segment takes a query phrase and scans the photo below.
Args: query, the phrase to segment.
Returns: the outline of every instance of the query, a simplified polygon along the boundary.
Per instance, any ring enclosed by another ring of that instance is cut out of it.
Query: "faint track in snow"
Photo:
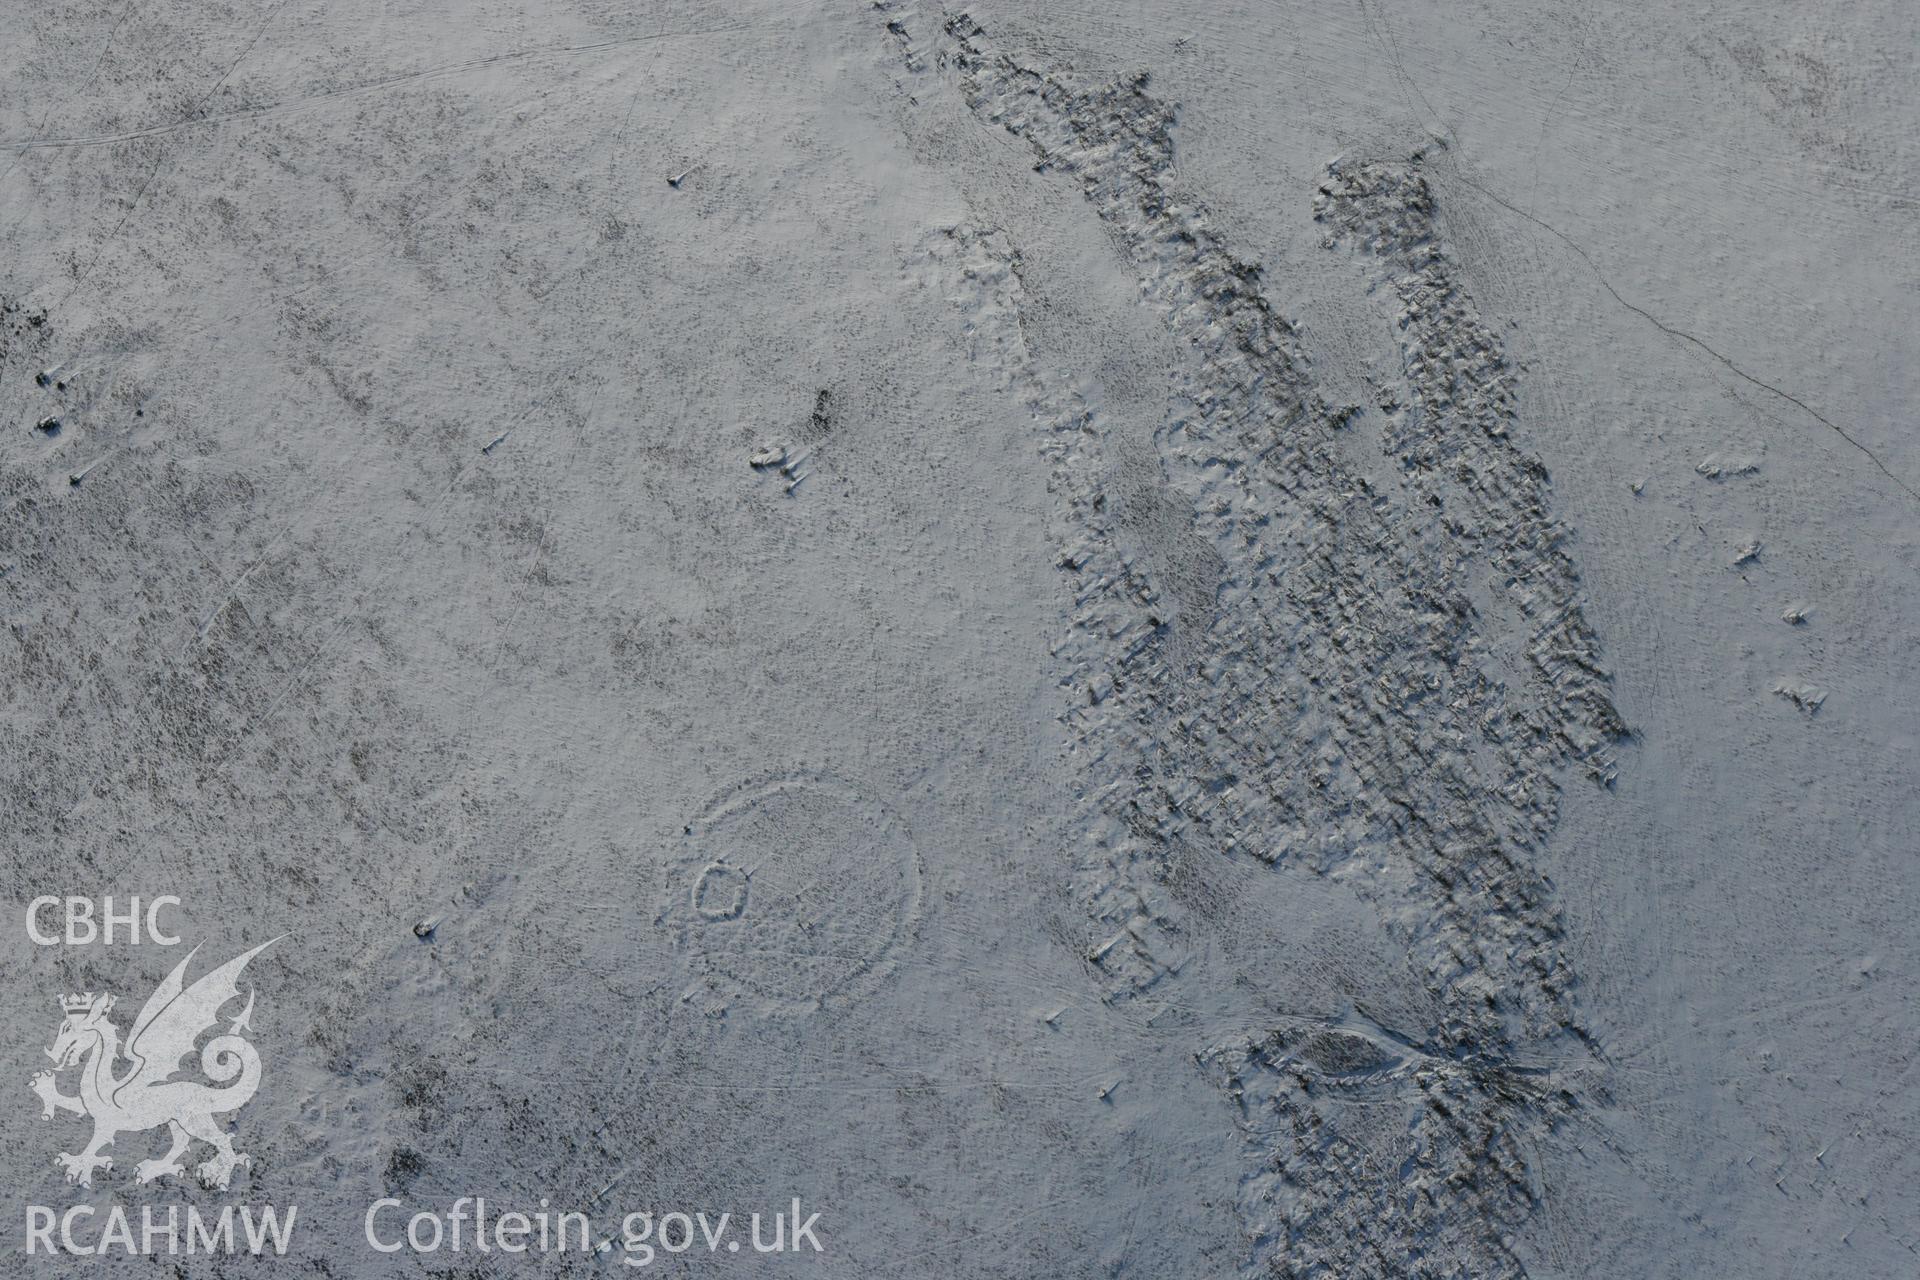
[[[1451,174],[1454,178],[1507,210],[1539,227],[1568,247],[1587,266],[1606,293],[1621,307],[1644,320],[1664,334],[1694,346],[1746,382],[1796,407],[1820,424],[1826,427],[1864,456],[1890,481],[1908,496],[1920,502],[1920,491],[1892,471],[1877,454],[1855,436],[1796,395],[1748,372],[1729,357],[1696,335],[1668,324],[1651,312],[1623,296],[1584,247],[1549,223],[1512,203],[1462,172],[1456,166]]]

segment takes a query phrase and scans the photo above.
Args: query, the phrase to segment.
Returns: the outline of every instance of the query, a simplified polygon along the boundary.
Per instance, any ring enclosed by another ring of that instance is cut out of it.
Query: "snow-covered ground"
[[[1917,951],[1920,712],[1920,142],[1920,12],[1881,0],[1838,11],[1496,4],[714,2],[102,4],[15,8],[0,64],[0,818],[10,912],[0,939],[16,1105],[0,1108],[9,1268],[78,1276],[100,1261],[35,1246],[35,1212],[157,1213],[298,1206],[286,1267],[334,1277],[628,1273],[625,1214],[732,1213],[732,1244],[652,1251],[646,1272],[774,1276],[1911,1277],[1920,1267]],[[222,1187],[136,1171],[167,1139],[127,1128],[83,1187],[67,1178],[90,1122],[35,1096],[43,1069],[96,1120],[108,1109],[44,1052],[102,991],[131,1050],[143,1003],[198,943],[186,981],[276,936],[219,1014],[262,1062],[258,1094],[223,1119],[246,1164]],[[382,1240],[460,1200],[590,1214],[600,1255],[376,1249],[365,1216],[383,1198]],[[180,898],[162,917],[181,947],[38,944],[40,896]],[[761,1254],[743,1223],[799,1199],[822,1247]],[[185,1275],[250,1275],[276,1263],[191,1256]]]

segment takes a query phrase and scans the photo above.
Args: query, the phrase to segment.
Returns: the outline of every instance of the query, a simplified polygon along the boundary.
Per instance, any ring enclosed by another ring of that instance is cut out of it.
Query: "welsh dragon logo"
[[[56,1155],[69,1183],[90,1187],[95,1169],[112,1169],[113,1160],[100,1154],[120,1133],[167,1126],[172,1144],[163,1156],[138,1162],[135,1175],[141,1184],[184,1172],[181,1157],[195,1139],[212,1146],[215,1154],[196,1166],[203,1183],[225,1190],[237,1165],[250,1163],[249,1156],[235,1151],[224,1126],[213,1117],[236,1111],[254,1096],[262,1073],[258,1052],[241,1034],[249,1030],[254,996],[249,990],[245,1007],[199,1051],[200,1068],[214,1084],[174,1078],[202,1035],[216,1026],[221,1008],[239,995],[238,980],[247,963],[278,938],[236,957],[187,986],[183,978],[198,946],[165,978],[141,1008],[123,1047],[119,1029],[107,1016],[116,1004],[113,995],[88,993],[61,998],[65,1019],[47,1055],[57,1063],[56,1070],[38,1072],[29,1083],[42,1102],[44,1120],[61,1111],[90,1116],[95,1123],[92,1139],[80,1154]],[[79,1093],[71,1097],[59,1091],[57,1072],[80,1067]],[[130,1064],[122,1071],[116,1069],[122,1057]]]

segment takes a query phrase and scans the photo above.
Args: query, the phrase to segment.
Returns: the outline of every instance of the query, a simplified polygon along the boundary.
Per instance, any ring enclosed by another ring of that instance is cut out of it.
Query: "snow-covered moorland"
[[[0,1108],[9,1250],[30,1276],[83,1275],[105,1254],[160,1254],[198,1278],[290,1265],[333,1277],[624,1273],[988,1277],[1909,1277],[1920,1264],[1916,964],[1920,607],[1916,13],[1881,0],[1833,12],[1527,5],[811,0],[287,5],[111,0],[17,11],[0,62],[0,801],[9,907],[0,935],[15,1105]]]

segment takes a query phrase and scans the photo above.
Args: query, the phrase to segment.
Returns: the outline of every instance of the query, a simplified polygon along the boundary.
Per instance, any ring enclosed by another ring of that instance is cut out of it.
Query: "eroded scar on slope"
[[[1066,661],[1068,752],[1078,771],[1079,884],[1091,921],[1088,955],[1118,1000],[1177,980],[1201,928],[1169,889],[1173,868],[1220,856],[1299,863],[1349,884],[1374,905],[1433,999],[1435,1025],[1411,1035],[1344,1023],[1269,1027],[1234,1042],[1201,1046],[1195,1057],[1232,1099],[1254,1163],[1238,1191],[1249,1268],[1281,1275],[1523,1275],[1511,1233],[1538,1202],[1529,1149],[1579,1098],[1542,1078],[1537,1063],[1562,1063],[1578,1083],[1595,1060],[1574,1008],[1559,910],[1532,857],[1557,823],[1561,777],[1571,772],[1610,784],[1620,722],[1542,464],[1513,443],[1514,371],[1445,251],[1430,190],[1414,165],[1365,164],[1331,171],[1314,207],[1332,249],[1352,252],[1393,307],[1402,371],[1373,407],[1329,405],[1291,324],[1263,297],[1260,267],[1236,256],[1204,207],[1172,181],[1172,108],[1149,94],[1145,77],[1094,85],[996,47],[967,15],[950,18],[926,41],[898,14],[888,24],[913,73],[946,81],[977,117],[1027,141],[1039,170],[1070,177],[1116,238],[1182,359],[1156,445],[1165,499],[1190,513],[1190,533],[1213,550],[1202,612],[1169,544],[1106,492],[1120,440],[1064,371],[1039,367],[1024,345],[1020,254],[1003,231],[963,224],[929,238],[924,278],[966,311],[976,359],[997,365],[1033,408],[1053,474],[1059,566],[1072,577],[1073,617],[1055,652]],[[1389,480],[1355,463],[1347,432],[1356,412],[1377,415]]]

